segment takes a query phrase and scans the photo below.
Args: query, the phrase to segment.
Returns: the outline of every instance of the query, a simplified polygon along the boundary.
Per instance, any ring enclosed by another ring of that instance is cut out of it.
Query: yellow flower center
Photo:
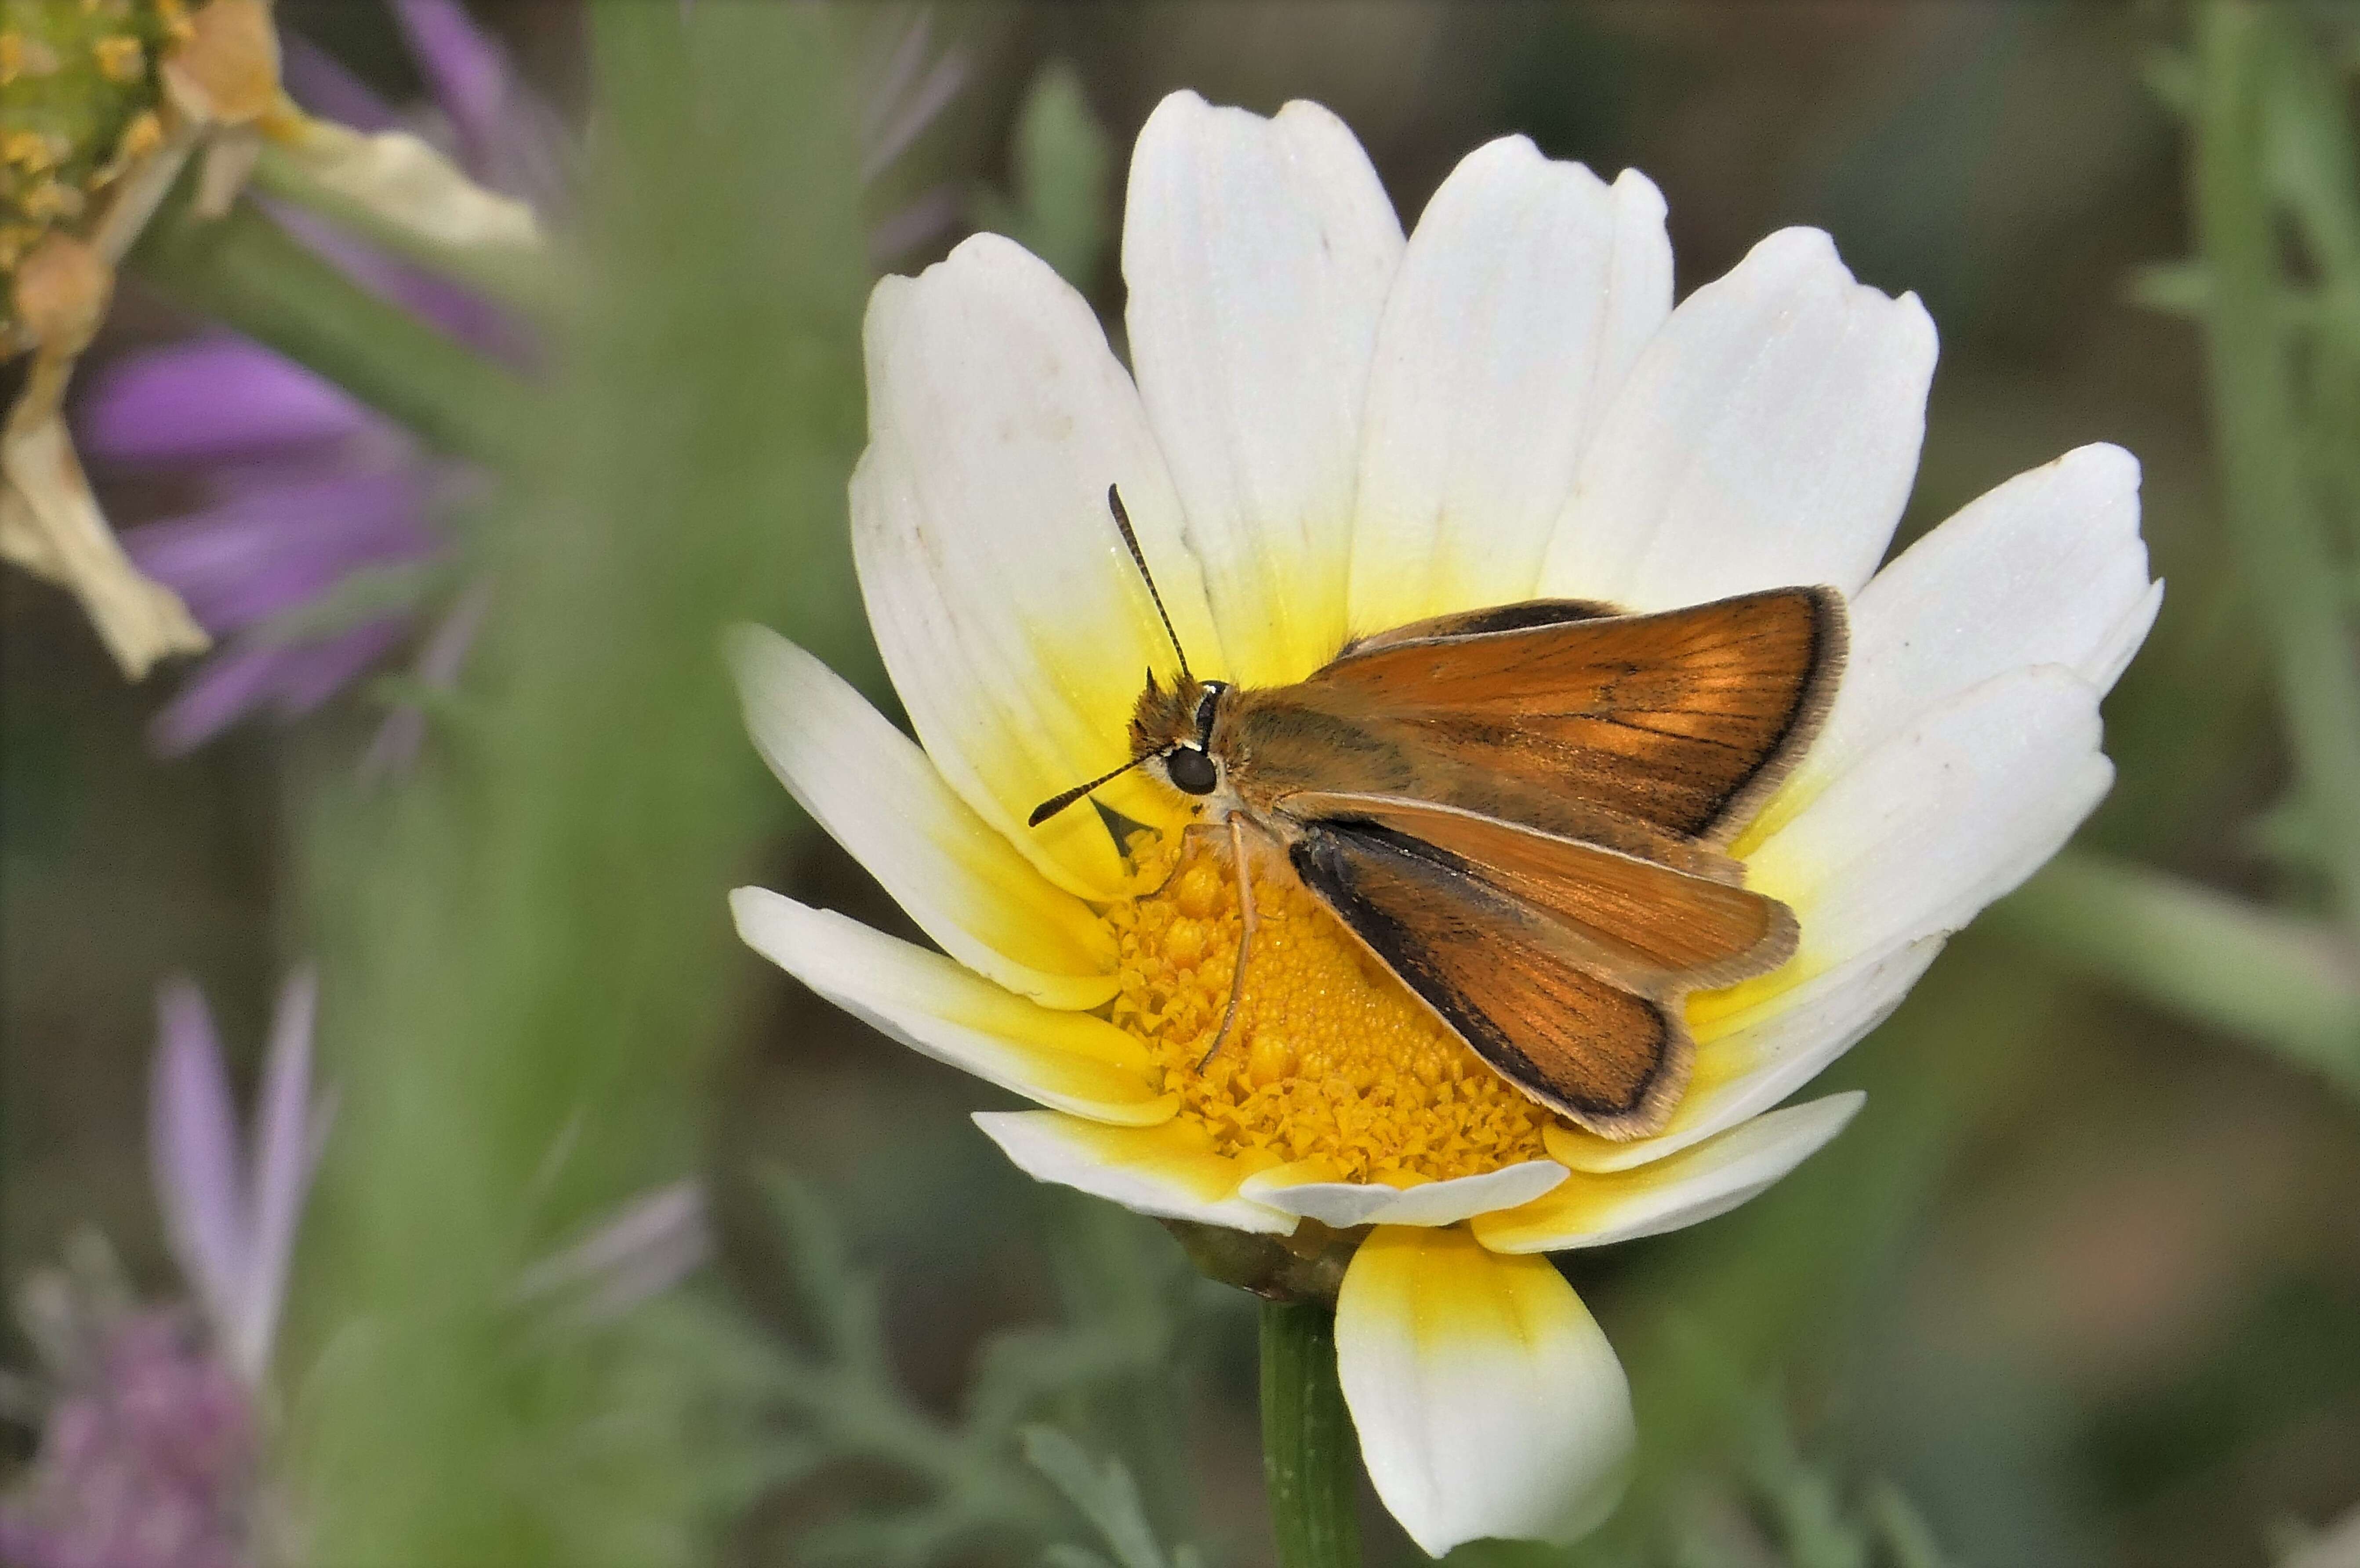
[[[1546,1156],[1541,1131],[1552,1116],[1502,1080],[1434,1016],[1283,868],[1257,868],[1251,881],[1258,919],[1236,1021],[1218,1052],[1197,1066],[1214,1042],[1230,996],[1242,920],[1225,840],[1178,850],[1168,843],[1143,854],[1137,897],[1111,907],[1108,916],[1121,953],[1112,1021],[1148,1044],[1161,1068],[1164,1088],[1181,1094],[1180,1116],[1201,1124],[1218,1150],[1258,1168],[1314,1159],[1328,1163],[1336,1179],[1404,1185],[1475,1174]]]

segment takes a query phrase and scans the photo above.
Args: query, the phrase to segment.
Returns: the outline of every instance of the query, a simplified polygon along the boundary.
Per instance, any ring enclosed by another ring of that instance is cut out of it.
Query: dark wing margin
[[[1695,1051],[1677,1002],[1641,995],[1592,974],[1570,954],[1556,923],[1531,904],[1469,876],[1451,857],[1405,834],[1369,822],[1325,822],[1304,826],[1288,849],[1295,872],[1375,956],[1490,1065],[1527,1095],[1601,1137],[1626,1141],[1661,1130],[1689,1076]]]
[[[1615,606],[1597,601],[1543,598],[1440,615],[1349,639],[1339,657],[1408,642],[1459,637],[1564,624],[1568,622],[1616,616],[1622,613]]]
[[[1792,771],[1819,735],[1832,707],[1849,657],[1850,613],[1844,596],[1830,586],[1786,590],[1808,596],[1809,662],[1784,730],[1753,770],[1732,789],[1698,835],[1715,844],[1724,844],[1743,832]]]

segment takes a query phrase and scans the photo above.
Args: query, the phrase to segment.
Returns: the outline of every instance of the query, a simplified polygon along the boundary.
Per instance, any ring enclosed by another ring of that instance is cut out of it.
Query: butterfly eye
[[[1164,759],[1165,770],[1174,786],[1192,795],[1210,794],[1218,785],[1218,769],[1212,758],[1204,751],[1196,747],[1183,746],[1166,754]]]

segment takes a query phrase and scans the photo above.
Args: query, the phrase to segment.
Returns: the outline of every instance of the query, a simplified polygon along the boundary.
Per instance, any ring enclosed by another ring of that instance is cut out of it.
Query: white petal
[[[922,750],[811,654],[767,629],[738,626],[727,642],[749,733],[761,755],[798,802],[894,897],[925,933],[954,957],[989,980],[1055,1008],[1089,1008],[1107,1001],[1117,990],[1115,944],[1104,923],[1080,900],[1049,884],[1005,837],[987,824],[946,786]]]
[[[1671,310],[1672,262],[1660,193],[1641,174],[1627,170],[1611,188],[1580,164],[1546,160],[1524,136],[1495,140],[1467,157],[1434,194],[1411,238],[1380,327],[1362,440],[1349,618],[1354,631],[1374,631],[1449,610],[1530,598],[1549,537],[1570,492],[1584,443],[1641,349]]]
[[[1194,563],[1178,537],[1178,505],[1136,396],[1087,304],[1046,267],[1005,238],[975,235],[917,279],[884,278],[872,297],[867,327],[870,441],[850,486],[856,561],[877,643],[920,739],[950,787],[1059,885],[1087,897],[1109,898],[1120,885],[1117,846],[1091,810],[1077,807],[1034,831],[1024,821],[1039,801],[1128,758],[1127,724],[1146,670],[1173,670],[1173,650],[1109,514],[1108,487],[1116,484],[1189,654],[1212,669],[1222,659]],[[1107,789],[1109,804],[1150,822],[1177,808],[1170,791],[1133,775]]]
[[[2139,534],[2138,463],[2120,447],[2085,446],[2001,485],[1926,535],[1877,575],[1852,604],[1852,654],[1826,728],[1766,815],[1786,816],[1875,746],[1931,708],[2007,670],[2045,663],[2069,668],[2102,693],[2109,689],[2151,626],[2162,589],[2148,579],[2147,551]]]
[[[1578,1171],[1616,1171],[1661,1160],[1718,1135],[1772,1107],[1810,1081],[1890,1015],[1942,949],[1944,938],[1931,935],[1903,947],[1866,956],[1755,996],[1754,986],[1741,986],[1727,995],[1741,1006],[1725,1012],[1715,998],[1690,997],[1690,1021],[1698,1040],[1695,1075],[1663,1131],[1648,1138],[1618,1143],[1562,1125],[1546,1129],[1550,1152]]]
[[[738,933],[747,943],[823,996],[906,1046],[1053,1108],[1110,1123],[1146,1127],[1170,1118],[1178,1096],[1160,1093],[1150,1081],[1147,1053],[1138,1040],[1093,1015],[1049,1009],[1000,989],[946,958],[880,933],[832,911],[815,909],[765,889],[741,887],[730,895]]]
[[[1150,1215],[1189,1220],[1251,1233],[1285,1235],[1296,1228],[1296,1218],[1239,1195],[1239,1180],[1245,1168],[1215,1151],[1200,1123],[1178,1117],[1152,1127],[1111,1127],[1052,1111],[978,1113],[973,1118],[1019,1168],[1036,1179],[1072,1187]]]
[[[1687,299],[1641,354],[1590,444],[1542,571],[1541,592],[1655,611],[1775,585],[1830,584],[1851,593],[1866,583],[1885,551],[1913,483],[1936,347],[1933,325],[1913,294],[1895,299],[1852,280],[1825,234],[1793,228],[1766,237],[1731,272]]]
[[[2000,675],[1951,700],[1870,752],[1758,847],[1743,848],[1749,884],[1794,906],[1803,934],[1796,965],[1806,974],[1961,928],[1985,905],[2013,888],[2054,854],[2105,793],[2113,769],[2101,752],[2097,691],[2067,669],[2045,666]]]
[[[1181,93],[1166,97],[1142,127],[1131,162],[1122,246],[1129,334],[1140,391],[1176,484],[1233,679],[1264,685],[1299,680],[1333,657],[1346,637],[1346,594],[1361,414],[1380,313],[1404,247],[1398,221],[1363,151],[1338,119],[1317,104],[1293,102],[1270,120]]]
[[[1416,1226],[1449,1225],[1496,1209],[1512,1208],[1538,1197],[1566,1179],[1566,1169],[1553,1160],[1532,1160],[1482,1174],[1397,1188],[1384,1184],[1291,1180],[1285,1166],[1250,1176],[1239,1189],[1244,1196],[1287,1214],[1312,1218],[1338,1230],[1371,1224]]]
[[[1724,1214],[1758,1194],[1832,1138],[1863,1105],[1866,1095],[1855,1090],[1770,1113],[1671,1158],[1613,1174],[1578,1174],[1555,1192],[1520,1210],[1478,1217],[1472,1226],[1484,1246],[1504,1253],[1534,1253],[1595,1247],[1670,1232]]]
[[[1374,1231],[1354,1254],[1340,1290],[1335,1327],[1339,1376],[1371,1481],[1389,1510],[1425,1552],[1437,1557],[1462,1542],[1485,1537],[1568,1542],[1601,1522],[1622,1493],[1636,1434],[1627,1380],[1611,1345],[1574,1291],[1545,1259],[1492,1256],[1463,1230],[1387,1227]]]

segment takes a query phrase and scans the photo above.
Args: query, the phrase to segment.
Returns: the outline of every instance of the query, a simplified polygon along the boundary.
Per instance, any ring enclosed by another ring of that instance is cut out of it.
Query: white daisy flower
[[[1009,240],[979,234],[919,278],[880,282],[867,318],[870,442],[850,487],[858,575],[877,640],[920,741],[915,745],[808,655],[768,632],[743,631],[732,648],[754,738],[792,794],[907,909],[939,954],[759,888],[733,895],[739,931],[755,949],[875,1028],[1044,1106],[976,1119],[1023,1170],[1168,1219],[1276,1238],[1343,1265],[1335,1331],[1341,1380],[1379,1495],[1428,1552],[1483,1536],[1569,1540],[1612,1507],[1633,1433],[1624,1374],[1582,1303],[1542,1255],[1670,1231],[1743,1203],[1829,1140],[1860,1107],[1858,1094],[1773,1109],[1886,1016],[1954,931],[2054,854],[2109,786],[2097,710],[2158,607],[2138,529],[2137,464],[2114,446],[2082,447],[1981,497],[1878,572],[1913,481],[1936,334],[1920,303],[1855,283],[1823,233],[1784,230],[1676,308],[1661,195],[1635,171],[1609,183],[1510,137],[1476,150],[1442,183],[1407,241],[1363,150],[1335,115],[1301,102],[1267,119],[1178,93],[1152,114],[1133,153],[1122,249],[1132,371],[1118,362],[1085,301]],[[1813,748],[1732,844],[1748,884],[1793,908],[1800,951],[1775,973],[1687,1000],[1696,1071],[1666,1127],[1614,1143],[1558,1120],[1492,1073],[1280,870],[1254,879],[1262,920],[1234,1035],[1197,1070],[1229,995],[1240,919],[1224,859],[1175,857],[1195,801],[1138,772],[1033,830],[1034,805],[1130,758],[1126,727],[1148,669],[1168,669],[1171,646],[1106,510],[1117,485],[1193,667],[1256,686],[1302,681],[1360,634],[1450,611],[1554,595],[1657,611],[1778,585],[1832,585],[1851,604],[1850,669]]]

